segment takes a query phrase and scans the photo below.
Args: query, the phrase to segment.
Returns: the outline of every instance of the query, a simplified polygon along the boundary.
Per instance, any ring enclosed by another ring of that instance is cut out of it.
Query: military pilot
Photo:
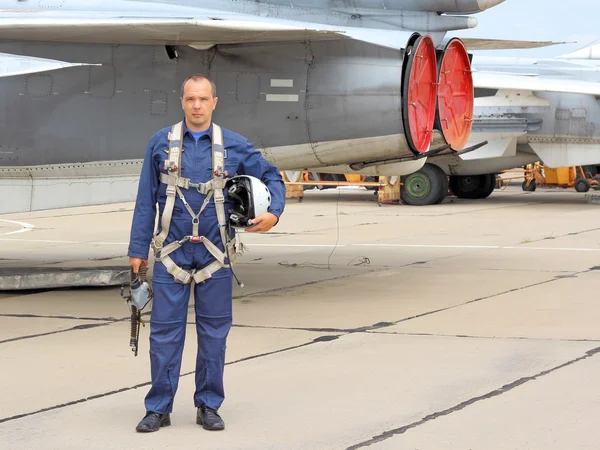
[[[151,388],[145,398],[146,414],[135,429],[140,432],[158,431],[162,426],[168,426],[179,379],[186,328],[186,321],[191,285],[193,280],[198,348],[196,365],[194,403],[197,409],[197,423],[207,430],[223,430],[224,422],[217,412],[224,399],[223,378],[226,340],[232,324],[232,271],[230,264],[233,250],[230,228],[226,224],[232,202],[224,188],[225,179],[235,174],[254,176],[267,186],[271,196],[269,209],[252,220],[248,232],[267,232],[277,223],[285,205],[285,186],[278,169],[266,161],[247,139],[212,122],[212,116],[218,101],[215,84],[204,74],[190,76],[182,83],[181,98],[185,118],[178,128],[174,126],[158,131],[150,140],[144,159],[133,218],[128,255],[134,274],[147,262],[150,244],[157,254],[152,281],[154,296],[150,325]],[[157,202],[159,207],[159,230],[154,234]]]

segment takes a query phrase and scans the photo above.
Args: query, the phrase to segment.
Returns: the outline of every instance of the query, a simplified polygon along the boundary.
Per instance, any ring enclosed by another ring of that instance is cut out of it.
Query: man
[[[269,211],[253,219],[249,232],[267,232],[277,223],[285,205],[285,186],[278,170],[264,159],[244,137],[213,124],[212,116],[217,104],[216,87],[208,77],[200,74],[189,77],[182,83],[181,98],[185,119],[182,125],[182,143],[178,146],[169,139],[171,127],[159,131],[151,139],[147,148],[141,174],[133,219],[128,253],[133,271],[137,273],[142,264],[147,265],[150,243],[158,254],[152,280],[154,297],[150,323],[150,352],[152,385],[145,399],[146,414],[135,430],[141,432],[157,431],[163,426],[168,426],[179,379],[190,290],[190,274],[201,275],[200,282],[195,278],[194,294],[198,348],[196,368],[194,403],[197,408],[197,423],[207,430],[223,430],[225,425],[217,411],[224,400],[223,376],[226,341],[232,322],[232,271],[229,266],[230,256],[223,241],[232,236],[219,222],[218,192],[205,188],[215,177],[214,161],[219,150],[226,175],[252,175],[266,184],[272,197]],[[153,237],[157,202],[159,206],[159,230],[166,232]],[[190,186],[173,186],[169,194],[170,182],[181,179],[189,180]],[[172,152],[179,156],[180,167],[170,162]],[[224,190],[224,205],[226,215],[231,204]],[[222,147],[218,144],[220,134],[222,129]],[[185,240],[181,246],[176,241]],[[197,238],[186,241],[193,235]]]

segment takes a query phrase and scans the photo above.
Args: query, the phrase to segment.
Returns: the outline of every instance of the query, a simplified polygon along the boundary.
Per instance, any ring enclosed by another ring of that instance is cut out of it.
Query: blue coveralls
[[[191,284],[177,284],[161,262],[155,262],[152,284],[154,293],[150,324],[150,352],[152,385],[145,399],[146,410],[162,414],[171,412],[178,384],[186,329],[186,321]],[[232,273],[230,268],[222,268],[205,282],[195,286],[194,293],[198,349],[196,365],[196,387],[194,401],[196,408],[205,405],[217,411],[224,399],[223,377],[226,342],[232,323]],[[167,158],[169,126],[155,134],[150,140],[144,159],[133,218],[128,256],[147,259],[154,231],[157,202],[159,207],[159,229],[166,199],[166,184],[160,183],[159,172],[165,173],[164,163]],[[279,217],[283,211],[285,202],[285,186],[278,169],[266,161],[247,139],[222,127],[225,152],[225,167],[230,175],[251,175],[263,181],[271,192],[270,212]],[[197,142],[187,128],[184,120],[184,133],[181,175],[195,183],[206,183],[212,179],[212,126]],[[215,260],[202,244],[188,242],[170,255],[175,264],[186,270],[202,268]],[[173,211],[169,234],[164,245],[192,234],[192,218],[178,196]],[[211,200],[199,218],[199,236],[205,236],[224,252],[222,240],[219,231],[214,201]],[[198,214],[205,197],[194,188],[182,191],[193,210]],[[226,215],[229,219],[229,210],[233,205],[224,190]]]

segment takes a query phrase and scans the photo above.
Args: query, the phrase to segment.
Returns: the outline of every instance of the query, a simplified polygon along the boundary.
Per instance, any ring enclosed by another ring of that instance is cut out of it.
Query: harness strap
[[[156,236],[152,242],[152,247],[159,250],[168,236],[170,227],[175,200],[177,180],[178,180],[181,168],[181,159],[183,136],[183,122],[179,122],[173,126],[169,134],[169,157],[166,163],[166,169],[168,169],[165,207],[163,213],[161,224],[161,232]]]
[[[218,125],[213,124],[214,129],[213,136],[213,164],[214,176],[212,181],[213,183],[214,199],[219,229],[224,248],[227,250],[226,244],[227,244],[226,218],[224,204],[224,195],[223,191],[226,182],[225,177],[224,150],[222,130]]]
[[[214,273],[222,267],[230,267],[228,266],[222,266],[218,261],[214,261],[206,267],[202,269],[196,271],[193,276],[195,283],[201,283],[212,277],[213,272]]]
[[[212,180],[206,183],[193,183],[187,178],[180,177],[176,179],[175,184],[178,187],[183,189],[196,188],[200,194],[205,195],[209,193],[212,188]],[[160,181],[164,184],[169,184],[170,174],[160,173]]]
[[[189,205],[180,189],[177,186],[177,191],[184,205],[192,218],[193,230],[193,235],[194,237],[198,236],[199,228],[199,218],[202,213],[205,209],[213,195],[212,191],[207,195],[199,212],[196,215],[193,210]]]
[[[209,182],[194,184],[189,179],[181,177],[181,157],[183,138],[183,121],[172,126],[169,136],[169,158],[165,164],[168,174],[160,173],[160,181],[167,185],[167,198],[163,212],[161,224],[161,232],[152,240],[152,246],[155,252],[157,262],[162,262],[176,281],[186,284],[193,281],[199,283],[211,278],[213,273],[223,268],[228,268],[235,260],[237,255],[235,249],[240,246],[238,234],[233,242],[229,241],[226,229],[226,218],[223,192],[226,182],[226,178],[222,129],[217,125],[213,123],[212,159],[213,167],[213,178]],[[215,260],[203,269],[187,271],[176,265],[169,255],[188,241],[196,243],[202,243]],[[193,230],[192,236],[188,236],[181,240],[172,242],[163,248],[164,242],[168,236],[176,195],[180,198],[188,212],[192,218]],[[199,236],[199,218],[212,198],[214,202],[220,234],[225,252],[221,251],[216,245],[203,236]],[[207,195],[200,210],[197,215],[186,200],[182,189],[196,188],[201,194]],[[231,264],[224,264],[227,256]]]

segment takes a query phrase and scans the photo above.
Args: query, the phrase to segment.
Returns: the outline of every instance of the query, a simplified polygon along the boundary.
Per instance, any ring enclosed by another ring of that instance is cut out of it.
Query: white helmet
[[[234,206],[230,213],[230,221],[232,227],[245,228],[252,226],[251,220],[267,212],[271,202],[271,195],[266,185],[260,179],[247,175],[242,175],[233,177],[226,182],[225,189],[228,193],[230,200],[234,200]]]

